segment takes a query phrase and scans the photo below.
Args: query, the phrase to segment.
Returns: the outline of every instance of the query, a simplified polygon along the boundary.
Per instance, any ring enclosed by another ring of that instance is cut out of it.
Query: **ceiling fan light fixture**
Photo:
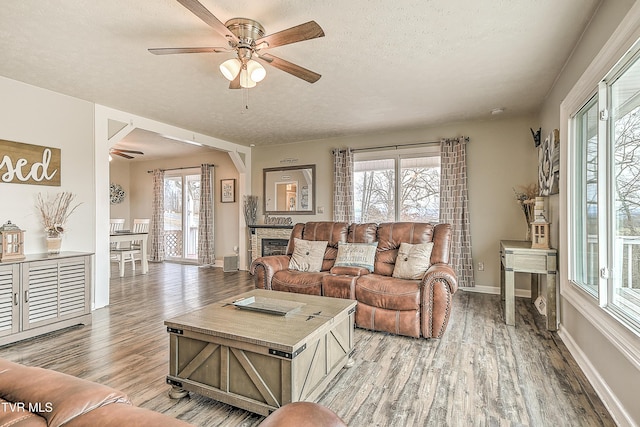
[[[256,86],[256,82],[255,81],[251,79],[249,72],[245,69],[243,67],[240,72],[240,86],[243,88],[252,88]]]
[[[241,67],[241,62],[237,59],[233,58],[225,61],[219,66],[220,70],[224,77],[230,81],[234,80],[240,71]]]
[[[254,60],[249,60],[247,63],[247,71],[250,77],[250,79],[257,83],[261,81],[265,78],[266,74],[266,70],[261,64]]]

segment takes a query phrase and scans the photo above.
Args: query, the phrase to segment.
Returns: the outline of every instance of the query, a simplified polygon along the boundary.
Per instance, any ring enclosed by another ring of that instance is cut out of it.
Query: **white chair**
[[[133,272],[136,268],[135,263],[136,260],[140,260],[142,256],[147,256],[147,254],[142,254],[141,246],[142,242],[139,240],[135,240],[130,243],[129,247],[123,248],[117,248],[111,251],[119,264],[120,277],[124,277],[124,268],[127,262],[131,262]],[[137,233],[149,233],[150,219],[134,219],[133,223],[132,232]]]
[[[137,233],[148,233],[150,226],[150,219],[134,219],[132,232]],[[141,241],[137,241],[133,241],[131,245],[133,249],[134,248],[141,249]]]
[[[111,218],[110,221],[110,234],[114,234],[113,233],[124,228],[125,220],[124,218]],[[110,249],[116,249],[120,246],[119,245],[118,243],[111,243],[110,245]]]

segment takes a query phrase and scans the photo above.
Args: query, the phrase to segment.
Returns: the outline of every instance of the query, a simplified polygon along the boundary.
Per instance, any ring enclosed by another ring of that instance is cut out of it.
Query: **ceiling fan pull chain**
[[[248,88],[242,88],[242,92],[243,94],[242,99],[243,97],[244,110],[249,110],[249,93]]]

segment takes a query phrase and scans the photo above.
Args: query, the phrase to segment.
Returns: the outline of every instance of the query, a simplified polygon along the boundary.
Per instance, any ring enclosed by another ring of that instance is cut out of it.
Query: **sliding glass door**
[[[165,250],[166,259],[172,261],[197,262],[200,191],[200,172],[196,168],[176,171],[166,172],[164,180],[164,216]]]

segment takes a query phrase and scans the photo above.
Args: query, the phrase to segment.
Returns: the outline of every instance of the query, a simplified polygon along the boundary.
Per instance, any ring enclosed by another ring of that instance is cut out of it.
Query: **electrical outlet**
[[[478,262],[478,271],[484,271],[484,263],[482,262]]]
[[[324,207],[322,206],[318,206],[316,210],[317,210],[317,214],[323,214],[324,212]]]

